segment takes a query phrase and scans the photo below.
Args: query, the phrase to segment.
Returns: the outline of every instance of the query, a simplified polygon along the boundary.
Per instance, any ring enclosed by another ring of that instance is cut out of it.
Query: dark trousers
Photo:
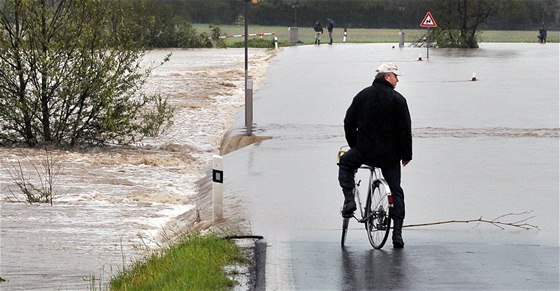
[[[400,185],[401,183],[401,169],[400,162],[397,162],[389,166],[380,167],[383,175],[391,190],[393,198],[393,208],[391,212],[392,218],[404,220],[405,214],[404,192]],[[356,170],[364,163],[359,159],[358,155],[354,149],[351,149],[341,157],[339,161],[339,173],[338,177],[340,186],[344,189],[353,189],[355,185],[354,179]]]

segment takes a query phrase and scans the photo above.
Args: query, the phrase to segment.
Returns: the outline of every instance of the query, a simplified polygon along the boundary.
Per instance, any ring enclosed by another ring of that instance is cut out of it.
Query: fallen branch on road
[[[517,216],[528,215],[533,212],[532,210],[519,213],[510,213],[499,216],[491,220],[484,219],[481,217],[477,219],[465,220],[453,220],[433,222],[429,223],[415,224],[403,225],[403,228],[418,227],[446,224],[455,223],[488,223],[497,227],[501,229],[505,229],[505,227],[513,227],[520,228],[528,230],[533,229],[540,230],[537,225],[530,224],[526,222],[536,216],[523,217],[522,219],[513,222],[501,221],[499,219],[512,216]]]

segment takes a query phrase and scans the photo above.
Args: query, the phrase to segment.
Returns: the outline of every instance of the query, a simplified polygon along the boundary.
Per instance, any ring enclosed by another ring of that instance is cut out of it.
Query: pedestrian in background
[[[546,43],[547,35],[547,30],[545,25],[543,21],[539,29],[539,33],[538,38],[540,43]]]
[[[359,92],[354,98],[345,115],[344,124],[345,137],[350,149],[340,157],[338,180],[345,198],[341,214],[345,217],[352,217],[356,207],[354,195],[354,178],[356,170],[363,164],[373,167],[381,168],[382,173],[390,188],[393,198],[393,205],[389,214],[394,223],[392,238],[394,248],[403,248],[402,228],[405,215],[404,192],[401,186],[401,165],[406,166],[412,159],[412,146],[411,119],[406,99],[395,90],[400,73],[396,65],[392,63],[384,63],[378,67],[373,84]]]
[[[319,21],[317,21],[314,27],[315,35],[316,33],[315,40],[315,44],[320,45],[320,38],[323,33],[323,28]]]
[[[329,38],[329,45],[332,45],[333,41],[333,39],[332,35],[334,26],[332,22],[329,22],[327,29],[328,30]]]

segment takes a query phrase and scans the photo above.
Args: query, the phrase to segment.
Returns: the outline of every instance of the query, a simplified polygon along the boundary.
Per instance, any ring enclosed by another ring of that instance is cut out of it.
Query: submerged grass
[[[182,239],[178,243],[147,258],[134,264],[131,268],[123,271],[110,281],[111,290],[223,290],[233,286],[237,283],[226,276],[224,269],[226,266],[238,263],[243,264],[250,264],[249,260],[243,256],[239,247],[232,241],[224,239],[215,234],[202,235],[198,234],[190,234]]]

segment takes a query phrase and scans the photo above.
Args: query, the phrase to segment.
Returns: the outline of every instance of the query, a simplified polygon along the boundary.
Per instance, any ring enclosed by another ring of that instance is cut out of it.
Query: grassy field
[[[399,37],[399,29],[367,29],[349,28],[347,31],[347,42],[356,43],[398,43]],[[516,43],[521,42],[537,42],[537,37],[538,31],[500,31],[491,30],[480,32],[480,42],[512,42]],[[287,41],[289,38],[289,28],[278,26],[268,26],[248,25],[249,34],[256,33],[275,33],[279,41]],[[310,27],[300,27],[298,30],[299,41],[304,44],[314,44],[314,30]],[[405,33],[405,42],[408,43],[414,42],[421,38],[427,29],[406,29],[402,31]],[[219,25],[222,35],[229,35],[244,34],[244,25]],[[548,42],[557,43],[560,41],[560,31],[548,31]],[[341,43],[343,38],[343,28],[335,28],[333,35],[334,42]],[[199,32],[211,32],[207,24],[193,24],[194,28]],[[227,38],[228,43],[243,41],[243,38]],[[325,33],[322,37],[322,42],[328,42],[328,35],[325,28]],[[264,38],[272,39],[272,36],[264,36]]]

